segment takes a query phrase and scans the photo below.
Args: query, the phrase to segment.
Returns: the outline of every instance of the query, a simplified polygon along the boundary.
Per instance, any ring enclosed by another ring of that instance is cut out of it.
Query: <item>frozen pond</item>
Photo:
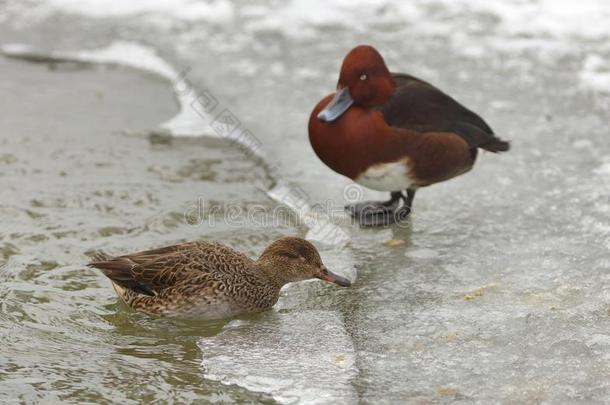
[[[407,6],[397,2],[156,1],[107,4],[100,0],[0,1],[0,45],[23,43],[40,54],[129,63],[145,70],[105,64],[29,62],[0,57],[0,280],[0,400],[138,403],[142,401],[178,402],[385,403],[610,403],[610,33],[610,8],[605,1],[547,1],[482,2],[417,0]],[[482,152],[472,173],[418,192],[409,226],[363,230],[349,223],[340,212],[346,197],[377,198],[383,195],[356,188],[321,164],[308,145],[307,120],[315,103],[334,88],[343,54],[359,42],[373,44],[383,53],[391,70],[408,72],[436,84],[485,117],[498,135],[513,142],[511,152],[498,156]],[[268,242],[286,233],[315,239],[329,268],[357,280],[350,290],[314,282],[288,286],[275,309],[259,316],[212,324],[151,319],[125,310],[102,275],[83,266],[91,249],[124,252],[198,238],[220,240],[255,257]],[[192,90],[214,115],[227,112],[239,122],[238,133],[247,132],[256,156],[235,143],[221,141],[207,113],[171,121]],[[313,203],[330,208],[331,218],[307,215]],[[147,70],[179,78],[172,83]],[[267,214],[247,218],[248,210]],[[201,138],[193,128],[214,136]]]

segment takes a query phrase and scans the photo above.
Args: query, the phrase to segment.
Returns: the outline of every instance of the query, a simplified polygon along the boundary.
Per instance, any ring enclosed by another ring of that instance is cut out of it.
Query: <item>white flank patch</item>
[[[399,161],[390,163],[379,164],[372,166],[368,169],[355,180],[357,183],[371,189],[379,191],[400,191],[409,188],[416,187],[409,175],[408,162],[407,158]]]

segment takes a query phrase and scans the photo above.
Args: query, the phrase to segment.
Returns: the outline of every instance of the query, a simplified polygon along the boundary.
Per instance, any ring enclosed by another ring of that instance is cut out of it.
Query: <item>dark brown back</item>
[[[509,143],[498,139],[489,125],[479,116],[459,103],[454,99],[437,88],[426,82],[410,75],[399,73],[392,73],[393,77],[396,83],[396,90],[389,100],[377,109],[383,113],[385,120],[389,126],[417,131],[421,133],[432,132],[448,132],[457,134],[465,140],[471,149],[481,148],[494,152],[509,150]]]

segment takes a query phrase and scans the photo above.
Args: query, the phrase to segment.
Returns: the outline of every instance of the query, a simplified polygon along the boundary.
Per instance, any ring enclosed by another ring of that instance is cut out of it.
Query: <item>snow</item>
[[[153,14],[190,21],[198,21],[202,20],[219,23],[230,21],[234,15],[234,8],[232,2],[225,0],[217,0],[209,2],[203,2],[195,0],[136,0],[122,1],[116,0],[112,1],[96,0],[50,0],[40,4],[49,7],[69,13],[79,14],[87,17],[96,18],[126,17]]]
[[[588,54],[584,61],[582,70],[580,76],[581,82],[583,86],[604,93],[610,93],[610,64],[601,55],[595,54]]]

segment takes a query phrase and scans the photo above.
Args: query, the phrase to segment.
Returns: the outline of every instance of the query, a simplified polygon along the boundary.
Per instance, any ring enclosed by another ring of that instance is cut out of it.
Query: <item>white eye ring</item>
[[[360,77],[360,81],[361,80],[363,81],[367,79],[367,75],[366,74],[362,74]]]

